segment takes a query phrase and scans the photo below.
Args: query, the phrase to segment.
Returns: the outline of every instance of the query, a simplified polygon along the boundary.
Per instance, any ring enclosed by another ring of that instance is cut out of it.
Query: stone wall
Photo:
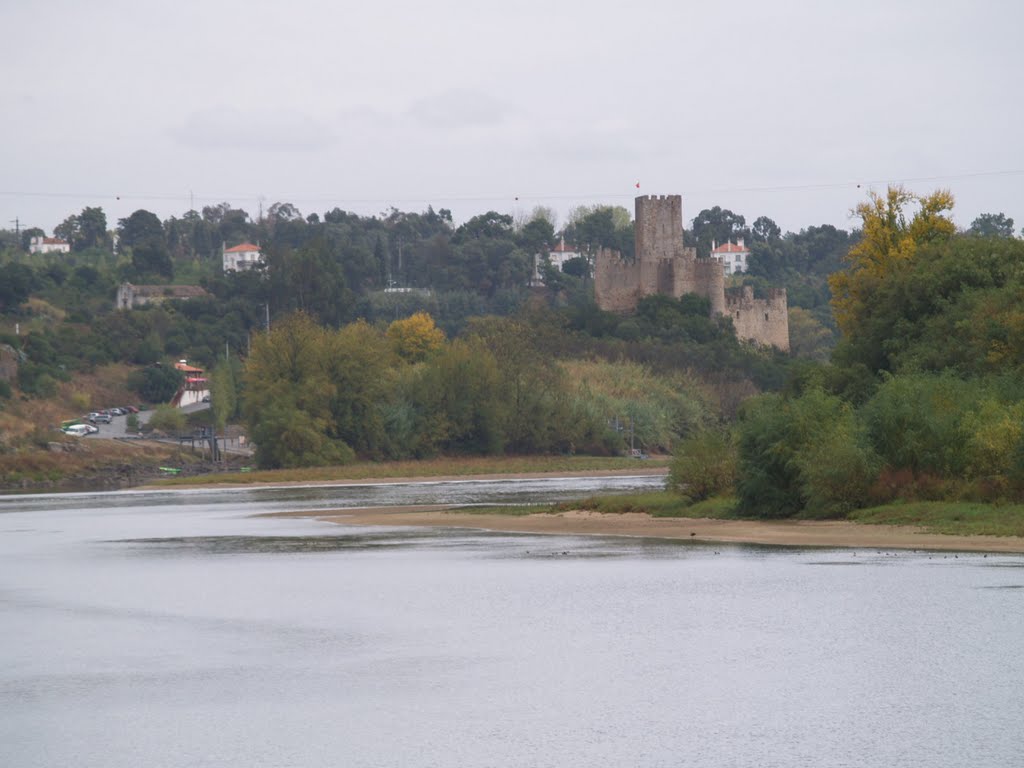
[[[640,274],[636,264],[624,260],[618,252],[607,249],[600,249],[595,259],[595,294],[598,305],[605,311],[625,313],[635,311],[639,297]]]
[[[732,320],[738,339],[753,341],[760,344],[774,346],[784,351],[789,351],[788,314],[788,303],[785,289],[771,289],[767,299],[755,299],[752,286],[745,286],[740,289],[731,289],[725,293],[725,312]]]

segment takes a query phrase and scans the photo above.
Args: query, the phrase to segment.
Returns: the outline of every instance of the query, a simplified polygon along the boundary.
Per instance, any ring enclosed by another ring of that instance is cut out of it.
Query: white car
[[[99,431],[97,427],[87,424],[76,424],[68,427],[63,430],[65,434],[81,437],[98,432]]]

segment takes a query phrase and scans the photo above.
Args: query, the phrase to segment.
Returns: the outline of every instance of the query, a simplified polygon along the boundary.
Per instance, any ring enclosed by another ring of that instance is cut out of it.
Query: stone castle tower
[[[695,249],[683,246],[682,196],[638,196],[635,201],[635,261],[627,262],[616,252],[604,249],[598,252],[595,263],[595,296],[598,306],[603,310],[624,313],[635,312],[638,301],[648,295],[662,294],[678,298],[687,293],[694,293],[710,299],[712,315],[730,315],[739,338],[789,351],[787,298],[785,289],[774,289],[767,300],[755,299],[751,287],[726,291],[723,263],[717,258],[698,259]]]

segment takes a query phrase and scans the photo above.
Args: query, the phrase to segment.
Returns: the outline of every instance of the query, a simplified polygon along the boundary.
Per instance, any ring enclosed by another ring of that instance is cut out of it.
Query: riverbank
[[[520,457],[470,457],[388,462],[362,462],[349,465],[209,474],[198,476],[163,479],[149,487],[286,487],[298,485],[339,485],[411,482],[435,482],[463,480],[524,479],[552,477],[573,477],[629,475],[667,475],[669,458],[665,457],[643,461],[618,457],[563,456],[556,457],[524,456]]]
[[[915,526],[870,525],[845,521],[764,521],[678,518],[656,518],[643,513],[606,514],[582,510],[522,515],[481,514],[432,506],[344,510],[329,514],[287,513],[287,516],[305,516],[336,524],[367,526],[416,526],[466,528],[503,532],[558,535],[589,535],[643,537],[688,540],[696,542],[842,548],[860,548],[945,551],[1024,553],[1024,537],[970,536],[928,533]]]

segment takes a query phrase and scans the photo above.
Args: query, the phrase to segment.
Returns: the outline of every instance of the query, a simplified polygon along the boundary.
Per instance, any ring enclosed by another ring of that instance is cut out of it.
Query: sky
[[[362,214],[449,208],[457,223],[490,210],[524,217],[538,204],[554,209],[562,225],[576,205],[632,205],[636,194],[681,194],[687,224],[701,209],[719,205],[752,220],[766,214],[789,232],[817,224],[854,228],[853,206],[895,181],[920,194],[948,187],[956,197],[955,221],[964,228],[981,212],[1004,212],[1024,228],[1024,44],[1024,4],[1013,0],[861,0],[850,2],[733,0],[729,2],[565,0],[463,1],[235,0],[0,0],[0,75],[4,84],[0,125],[0,228],[53,227],[85,206],[102,206],[111,226],[141,207],[164,218],[225,201],[256,216],[275,202],[291,202],[305,215],[338,208]]]

